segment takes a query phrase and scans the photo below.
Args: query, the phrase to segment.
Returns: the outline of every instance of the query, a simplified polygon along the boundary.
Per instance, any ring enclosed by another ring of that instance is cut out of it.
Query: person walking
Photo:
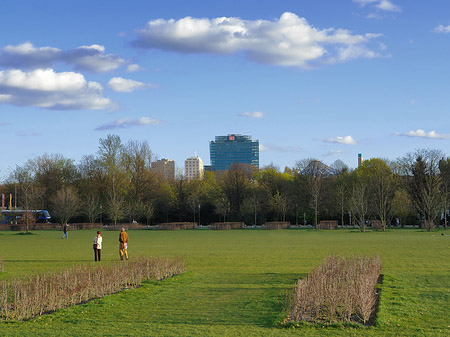
[[[65,236],[67,240],[68,238],[68,228],[69,226],[66,222],[63,226],[63,235],[61,239],[64,239]]]
[[[120,260],[124,260],[123,259],[125,255],[126,260],[128,260],[127,245],[128,247],[128,235],[125,231],[125,229],[123,226],[119,235],[119,250]]]
[[[101,261],[101,255],[102,243],[102,239],[101,232],[97,230],[97,234],[94,238],[93,249],[94,249],[95,261]]]

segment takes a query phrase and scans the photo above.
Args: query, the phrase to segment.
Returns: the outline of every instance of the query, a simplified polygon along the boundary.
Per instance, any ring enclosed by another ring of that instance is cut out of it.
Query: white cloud
[[[35,47],[29,41],[15,46],[9,45],[0,49],[0,66],[16,69],[27,69],[29,70],[41,68],[52,68],[56,63],[60,62],[68,64],[77,70],[85,70],[95,72],[106,72],[114,70],[121,66],[126,61],[116,55],[110,54],[106,54],[104,46],[98,45],[82,46],[75,49],[71,49],[64,51],[60,49],[51,47]]]
[[[40,69],[29,72],[24,72],[20,70],[0,70],[0,103],[7,103],[19,106],[32,106],[50,109],[66,110],[71,109],[107,109],[113,106],[111,100],[102,96],[102,86],[96,82],[87,82],[82,74],[71,72],[56,72],[52,69]]]
[[[108,130],[122,128],[127,128],[136,126],[155,125],[161,124],[162,121],[149,118],[150,117],[142,117],[138,119],[129,119],[125,118],[116,120],[114,122],[103,125],[95,129],[96,130]]]
[[[125,79],[121,77],[114,77],[109,80],[108,85],[111,88],[115,91],[120,92],[131,92],[138,89],[142,89],[147,88],[153,86],[150,84],[148,84],[141,82],[129,79]]]
[[[415,137],[423,138],[436,139],[450,139],[450,134],[439,134],[434,131],[427,132],[421,129],[417,129],[416,131],[410,131],[406,133],[400,133],[398,132],[394,134],[400,136]]]
[[[75,65],[75,69],[92,71],[93,72],[108,72],[116,69],[120,67],[125,61],[117,55],[109,54],[105,54],[105,50],[104,46],[95,44],[94,45],[84,46],[79,47],[75,49],[65,51],[62,56],[62,60],[67,63],[72,63]]]
[[[142,68],[137,64],[131,64],[127,66],[127,72],[136,72],[142,70]]]
[[[349,145],[354,145],[358,143],[350,136],[340,137],[342,136],[336,136],[338,137],[324,139],[321,141],[328,143],[333,143]]]
[[[358,3],[362,6],[370,5],[374,5],[375,8],[379,10],[393,12],[400,12],[403,10],[399,6],[394,4],[392,1],[388,0],[352,0],[357,3]]]
[[[243,117],[254,118],[261,118],[265,115],[264,114],[263,112],[255,111],[253,112],[244,112],[239,114],[239,116]]]
[[[259,147],[260,152],[265,152],[270,151],[286,153],[296,153],[300,151],[301,151],[301,148],[300,147],[292,146],[283,146],[275,145],[271,144],[265,145],[260,144]]]
[[[446,26],[440,25],[436,27],[435,27],[433,31],[433,32],[437,33],[441,33],[448,34],[450,33],[450,25]]]
[[[381,35],[375,34],[353,34],[345,29],[328,28],[320,30],[310,25],[305,18],[298,17],[295,13],[284,12],[280,18],[272,21],[264,20],[244,20],[234,17],[221,17],[212,19],[187,17],[177,20],[172,19],[168,20],[160,19],[149,21],[146,27],[138,32],[138,39],[133,42],[134,46],[142,48],[151,48],[184,53],[208,53],[225,55],[242,52],[249,58],[260,63],[283,66],[293,66],[307,68],[322,63],[343,62],[354,58],[365,57],[371,58],[380,55],[372,50],[367,46],[371,40]]]

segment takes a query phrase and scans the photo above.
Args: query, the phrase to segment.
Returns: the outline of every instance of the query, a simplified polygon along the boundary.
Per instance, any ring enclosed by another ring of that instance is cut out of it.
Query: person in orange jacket
[[[119,252],[120,258],[122,261],[125,255],[126,260],[128,260],[127,246],[128,244],[128,235],[125,231],[125,228],[123,227],[122,226],[121,231],[119,237]]]

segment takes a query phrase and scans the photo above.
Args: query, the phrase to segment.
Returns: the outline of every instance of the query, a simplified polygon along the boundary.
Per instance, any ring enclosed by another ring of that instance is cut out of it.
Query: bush
[[[290,298],[290,314],[287,321],[332,322],[336,321],[368,323],[376,308],[377,298],[376,285],[381,272],[381,264],[380,257],[354,257],[350,258],[331,256],[305,279],[299,279]]]
[[[109,265],[87,265],[68,268],[61,272],[34,276],[24,280],[16,279],[0,282],[0,317],[4,320],[24,320],[69,306],[82,303],[92,299],[119,292],[125,288],[138,288],[144,280],[161,280],[184,272],[185,268],[184,262],[178,259],[141,257],[131,260],[126,263],[120,262]]]

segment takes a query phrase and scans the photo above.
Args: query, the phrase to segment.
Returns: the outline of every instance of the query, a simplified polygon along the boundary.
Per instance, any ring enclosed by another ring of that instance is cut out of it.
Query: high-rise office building
[[[259,140],[253,141],[250,135],[244,135],[230,134],[226,136],[216,136],[214,141],[210,141],[210,157],[212,169],[214,171],[224,171],[229,169],[232,165],[236,163],[249,165],[252,168],[259,168]]]
[[[156,172],[161,175],[167,179],[174,179],[175,173],[175,164],[174,160],[168,159],[162,158],[164,159],[161,159],[151,163],[151,167],[154,172]]]
[[[190,180],[195,179],[202,179],[203,177],[204,167],[203,162],[201,158],[197,156],[192,157],[188,158],[185,161],[185,175],[186,179]]]
[[[358,167],[362,166],[363,162],[363,158],[362,153],[359,153],[358,156]]]

